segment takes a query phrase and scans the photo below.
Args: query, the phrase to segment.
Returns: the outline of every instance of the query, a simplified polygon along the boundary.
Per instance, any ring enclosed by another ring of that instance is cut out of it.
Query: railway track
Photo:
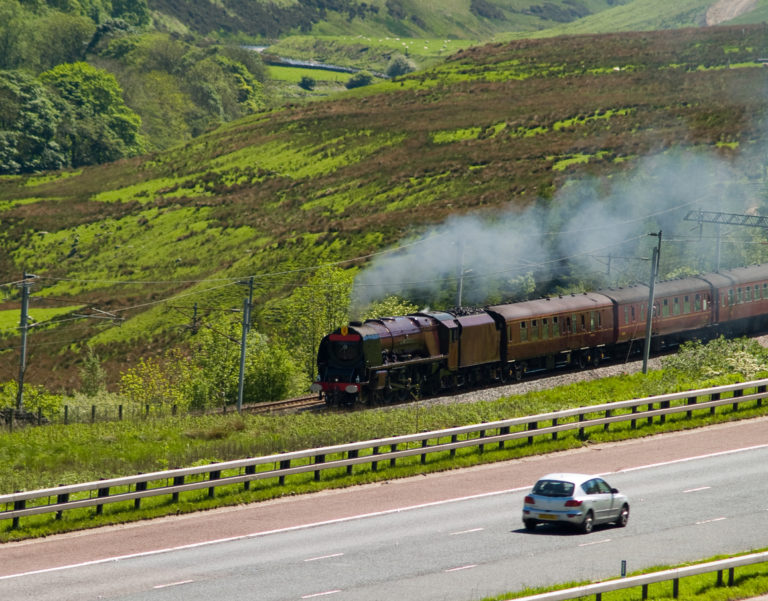
[[[296,398],[264,403],[251,404],[243,406],[243,413],[258,414],[281,413],[291,411],[301,411],[313,409],[325,406],[325,401],[318,399],[318,395],[314,394]]]

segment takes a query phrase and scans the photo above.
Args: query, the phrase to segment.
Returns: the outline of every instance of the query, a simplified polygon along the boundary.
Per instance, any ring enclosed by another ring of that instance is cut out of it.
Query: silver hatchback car
[[[566,523],[576,526],[582,533],[590,533],[596,524],[613,523],[620,527],[626,526],[629,516],[629,499],[615,488],[610,487],[606,481],[599,476],[573,473],[551,473],[538,480],[529,494],[525,497],[522,516],[525,529],[532,530],[540,523]]]

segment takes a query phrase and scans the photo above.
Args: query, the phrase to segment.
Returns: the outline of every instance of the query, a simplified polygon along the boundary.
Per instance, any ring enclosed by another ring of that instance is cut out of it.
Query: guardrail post
[[[291,464],[291,460],[281,460],[279,466],[280,464],[280,470],[289,469]],[[279,478],[279,484],[284,486],[285,482],[285,475],[280,475]]]
[[[662,401],[660,405],[660,409],[665,409],[670,407],[670,401]],[[662,414],[660,417],[660,424],[664,424],[666,421],[666,414]]]
[[[736,398],[742,397],[744,392],[743,389],[738,389],[733,392],[733,397]],[[733,402],[732,407],[733,411],[737,411],[739,408],[739,402]]]
[[[245,467],[245,474],[248,475],[254,475],[256,472],[256,466],[254,465],[249,465]],[[251,480],[246,480],[244,483],[244,490],[247,491],[250,489]]]
[[[21,510],[25,509],[26,504],[25,500],[19,500],[14,502],[14,510]],[[20,518],[18,516],[13,518],[12,523],[12,529],[17,529],[19,526],[19,522]],[[20,490],[15,492],[21,492]]]
[[[147,490],[147,482],[145,481],[143,482],[137,482],[135,488],[136,492],[139,492]],[[134,509],[140,509],[141,501],[141,497],[137,497],[139,498],[134,499]]]
[[[481,430],[479,438],[482,439],[486,437],[486,430]],[[484,446],[486,446],[482,443],[480,443],[479,446],[479,452],[482,454],[484,451]]]
[[[510,432],[510,426],[506,426],[499,429],[500,436],[501,435],[508,435]],[[498,447],[501,450],[505,448],[505,443],[507,442],[503,440],[499,442]]]
[[[612,411],[611,409],[607,409],[605,412],[605,418],[608,418],[612,416]],[[610,424],[609,423],[605,423],[604,426],[604,431],[608,432]]]
[[[314,457],[314,464],[321,464],[325,462],[325,454],[319,454]],[[316,482],[320,481],[321,477],[321,470],[314,470],[314,481]]]
[[[720,393],[713,393],[711,396],[711,400],[719,400],[720,398]],[[714,406],[710,408],[710,415],[714,416],[716,412],[716,407]]]
[[[394,453],[395,452],[397,451],[397,444],[393,444],[391,445],[390,446],[390,452]],[[390,467],[395,467],[396,463],[396,458],[392,458],[391,460],[390,458]]]
[[[642,601],[647,601],[648,597],[648,584],[643,584],[642,587]]]
[[[585,428],[580,426],[578,434],[579,439],[584,439],[585,437]],[[579,414],[578,419],[580,423],[584,421],[585,417],[585,414],[581,413],[583,414]]]
[[[716,586],[723,586],[723,570],[718,570],[717,573],[717,577]]]
[[[451,442],[452,444],[457,442],[458,440],[458,435],[454,434],[451,437]],[[450,451],[450,456],[451,458],[455,458],[456,453],[456,449],[452,448]]]
[[[108,486],[104,488],[99,488],[97,492],[97,498],[101,498],[108,497],[110,489]],[[98,504],[96,507],[96,515],[102,515],[103,511],[103,504]]]
[[[631,429],[636,429],[636,424],[637,420],[636,419],[632,419],[631,422]],[[633,414],[637,413],[637,407],[635,406],[634,405],[631,409],[631,413]]]
[[[357,458],[359,454],[359,450],[350,450],[348,453],[348,459],[352,459]],[[346,471],[347,475],[352,475],[353,471],[353,465],[347,465],[346,467]]]
[[[420,456],[420,462],[422,465],[426,464],[426,453],[422,453]],[[422,449],[426,449],[428,445],[428,440],[426,439],[422,439],[421,444]]]
[[[378,461],[372,461],[371,463],[371,467],[372,471],[376,472],[378,468]],[[379,448],[378,446],[374,446],[372,450],[372,455],[375,456],[379,454]]]
[[[696,404],[697,402],[697,397],[693,396],[695,397],[688,397],[687,401],[687,405],[691,406]],[[692,418],[693,412],[694,411],[690,410],[686,412],[687,419],[688,418]]]
[[[175,476],[173,479],[173,486],[182,486],[185,482],[185,478],[182,474],[182,476]],[[179,502],[179,492],[174,492],[172,496],[172,502]]]
[[[673,598],[677,599],[679,596],[679,578],[674,578],[673,581]]]
[[[758,394],[763,394],[766,392],[766,388],[768,388],[764,385],[760,385],[762,386],[758,386],[757,391]],[[762,398],[758,398],[760,399],[757,399],[757,407],[761,407],[762,405]]]
[[[537,422],[533,421],[534,422],[529,422],[528,426],[528,430],[531,431],[536,430],[538,427]],[[533,444],[534,440],[534,436],[529,436],[528,438],[528,442],[529,444]]]
[[[63,493],[57,495],[57,504],[63,504],[69,502],[69,493]],[[63,510],[59,509],[56,513],[55,518],[57,520],[61,520],[63,516]],[[64,486],[63,484],[58,486]]]
[[[735,568],[731,567],[729,570],[728,586],[732,586],[734,585],[735,577],[734,579],[735,573]]]
[[[652,425],[653,423],[653,417],[651,416],[650,415],[647,419],[647,423],[648,425]],[[649,403],[647,408],[648,412],[652,411],[654,407],[653,403]]]
[[[555,417],[552,421],[552,427],[556,427],[558,424],[558,419],[556,418]],[[558,432],[553,432],[552,435],[552,440],[557,440],[558,438]]]
[[[209,481],[214,481],[220,479],[221,475],[221,470],[214,470],[209,473]],[[215,486],[208,487],[208,497],[212,499],[215,495]]]
[[[595,598],[596,596],[596,601],[602,601],[602,594],[600,593],[596,593]]]

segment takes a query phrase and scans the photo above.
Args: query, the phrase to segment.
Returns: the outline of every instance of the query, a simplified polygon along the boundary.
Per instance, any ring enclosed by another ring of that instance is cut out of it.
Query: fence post
[[[580,426],[578,435],[579,439],[584,439],[585,435],[585,428]],[[580,423],[584,421],[585,415],[586,414],[579,414],[578,419]]]
[[[185,482],[185,476],[175,476],[173,479],[173,486],[182,486]],[[174,492],[172,495],[172,502],[179,502],[179,492]]]
[[[632,418],[631,423],[631,429],[636,429],[637,424],[637,420]],[[633,405],[631,409],[631,414],[636,414],[637,412],[637,406]]]
[[[214,470],[209,473],[209,481],[214,481],[220,479],[221,474],[221,470]],[[215,486],[208,487],[208,497],[212,499],[215,495]]]
[[[291,461],[290,459],[288,460],[281,460],[279,466],[280,466],[280,470],[289,469],[291,465]],[[284,485],[285,483],[285,475],[280,475],[279,478],[279,485]]]
[[[376,472],[377,470],[378,465],[378,461],[373,460],[375,461],[372,461],[371,466],[372,471]],[[374,446],[372,450],[372,455],[375,455],[374,456],[379,454],[379,448],[378,446]]]
[[[63,493],[57,495],[57,504],[61,504],[69,502],[69,493]],[[56,513],[55,518],[57,520],[61,520],[63,516],[63,510],[59,509]],[[65,486],[60,484],[59,486]]]
[[[693,396],[694,397],[689,397],[687,400],[687,405],[691,406],[696,404],[697,402],[697,397]],[[688,418],[692,418],[693,412],[694,411],[690,410],[686,412],[687,419]]]
[[[147,482],[145,481],[143,482],[137,482],[135,488],[136,492],[146,491],[147,487]],[[140,509],[141,499],[139,496],[138,498],[134,499],[134,509]]]
[[[757,391],[760,395],[766,392],[766,386],[764,385],[760,385],[762,386],[758,386]],[[760,399],[757,399],[757,407],[761,407],[762,405],[762,398],[758,398]]]
[[[454,434],[451,437],[451,443],[456,443],[458,439],[458,435]],[[450,448],[450,456],[451,458],[455,458],[456,453],[456,449],[452,448],[451,450]]]
[[[612,410],[608,408],[605,412],[605,417],[609,419],[612,415]],[[605,422],[604,427],[604,431],[608,432],[610,425],[610,424]]]
[[[249,465],[245,467],[245,474],[248,475],[254,475],[256,472],[256,466],[254,465]],[[244,483],[244,490],[247,491],[251,488],[250,487],[251,481],[247,479]]]
[[[558,431],[557,433],[556,431],[552,433],[552,440],[557,440],[558,438]],[[558,419],[556,418],[555,417],[552,421],[552,426],[554,427],[558,425]]]
[[[713,393],[711,396],[711,400],[719,400],[720,398],[720,393]],[[716,406],[714,406],[710,408],[710,415],[714,416],[716,413]]]
[[[64,424],[67,425],[68,425],[68,419],[69,407],[70,406],[66,405],[64,407]]]
[[[321,464],[325,462],[325,454],[319,454],[314,457],[314,464]],[[314,470],[314,481],[318,482],[321,478],[321,470]]]
[[[26,509],[25,508],[26,503],[25,500],[19,500],[14,502],[14,511]],[[17,529],[19,525],[20,518],[18,516],[13,518],[12,523],[12,529]],[[20,490],[15,492],[21,492]]]
[[[104,488],[99,488],[97,492],[97,497],[100,498],[108,497],[110,489],[108,486]],[[103,504],[98,504],[96,507],[96,515],[102,515],[103,511]]]
[[[743,396],[743,389],[738,389],[734,391],[733,396],[734,398],[738,398]],[[733,402],[732,407],[733,411],[737,411],[739,408],[739,402]]]
[[[500,435],[506,435],[510,433],[510,429],[509,425],[501,428],[500,429],[499,431]],[[499,442],[498,447],[500,450],[505,448],[505,443],[507,442],[503,440]]]
[[[359,451],[357,450],[350,450],[348,453],[348,459],[353,459],[358,457]],[[353,464],[352,466],[351,464],[346,466],[346,471],[347,475],[352,475],[353,471]]]
[[[391,445],[390,446],[390,452],[394,453],[395,452],[397,451],[397,444],[393,444]],[[390,461],[390,467],[395,467],[396,463],[396,458],[391,458]]]
[[[93,423],[95,422],[96,414],[96,405],[92,405],[91,408],[91,423]]]
[[[119,421],[122,421],[123,417],[123,406],[121,403],[118,407],[118,417]]]
[[[538,426],[537,427],[537,422],[533,421],[535,422],[530,422],[528,425],[528,430],[531,431],[536,430]],[[534,436],[529,436],[528,438],[528,442],[529,444],[533,444],[534,440]]]

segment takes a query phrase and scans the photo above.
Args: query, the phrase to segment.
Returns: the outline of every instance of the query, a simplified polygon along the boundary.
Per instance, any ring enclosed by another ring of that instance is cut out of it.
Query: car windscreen
[[[544,479],[546,480],[539,480],[533,488],[532,493],[544,496],[555,497],[567,497],[572,496],[574,489],[574,484],[566,481]]]

